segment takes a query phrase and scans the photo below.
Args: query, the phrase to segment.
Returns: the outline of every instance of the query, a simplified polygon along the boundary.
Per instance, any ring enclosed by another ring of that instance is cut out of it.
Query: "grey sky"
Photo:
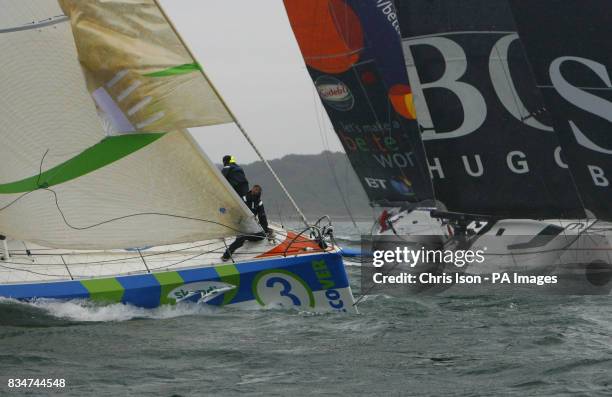
[[[282,0],[160,0],[163,7],[208,74],[211,79],[265,157],[269,159],[278,158],[290,153],[318,153],[325,149],[342,150],[308,75],[287,19]],[[234,154],[242,164],[258,159],[256,155],[234,125],[227,125],[194,129],[192,131],[211,159],[217,163],[224,154]]]

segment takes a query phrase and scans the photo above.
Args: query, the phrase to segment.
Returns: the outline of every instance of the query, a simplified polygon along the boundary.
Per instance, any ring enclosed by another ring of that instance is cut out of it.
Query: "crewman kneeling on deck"
[[[238,194],[241,197],[245,196],[249,190],[249,184],[243,169],[238,165],[236,163],[235,156],[227,155],[223,157],[223,164],[222,173],[228,181]]]
[[[261,241],[267,236],[272,239],[272,231],[268,226],[267,218],[261,197],[262,189],[260,185],[254,185],[252,189],[246,193],[243,199],[248,207],[256,217],[260,225],[263,229],[263,231],[255,234],[247,235],[241,235],[237,236],[235,241],[229,246],[222,257],[223,262],[229,260],[234,252],[239,248],[242,247],[245,241]]]

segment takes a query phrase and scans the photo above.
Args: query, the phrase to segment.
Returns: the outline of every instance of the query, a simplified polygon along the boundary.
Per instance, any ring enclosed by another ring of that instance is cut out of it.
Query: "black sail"
[[[585,207],[596,218],[608,220],[612,219],[612,188],[610,184],[612,177],[612,2],[604,0],[564,0],[526,1],[512,0],[511,4],[517,26],[533,69],[535,77],[554,120],[555,129],[558,131],[565,158],[570,167]]]
[[[428,171],[423,145],[415,118],[412,95],[405,69],[395,9],[392,0],[284,0],[286,10],[309,73],[323,102],[325,109],[354,169],[368,196],[372,205],[391,206],[404,206],[414,203],[429,202],[433,197],[433,191]]]
[[[572,218],[585,216],[571,176],[560,156],[559,142],[534,79],[515,28],[511,12],[506,0],[397,0],[403,48],[410,82],[413,89],[417,114],[428,159],[436,196],[449,210],[511,218]]]

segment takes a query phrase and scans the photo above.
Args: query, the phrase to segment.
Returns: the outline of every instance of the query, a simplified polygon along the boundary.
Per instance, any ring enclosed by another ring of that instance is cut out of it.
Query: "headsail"
[[[64,11],[70,18],[80,62],[84,71],[89,89],[99,108],[103,109],[115,128],[122,132],[141,131],[156,131],[232,122],[232,118],[207,81],[200,72],[200,66],[188,53],[154,1],[150,0],[123,0],[119,2],[66,0],[58,0]]]
[[[550,119],[534,81],[513,23],[511,12],[505,0],[476,0],[467,2],[452,0],[397,0],[403,46],[410,81],[414,94],[417,115],[422,131],[437,199],[453,211],[517,218],[580,217],[583,213],[571,176],[559,158],[559,145]]]
[[[128,119],[137,131],[110,137],[102,125],[97,109],[83,77],[69,20],[54,0],[12,0],[5,3],[0,18],[0,48],[3,77],[0,81],[0,127],[0,232],[12,237],[52,247],[104,249],[166,244],[226,236],[257,230],[248,210],[213,165],[184,131],[148,133],[137,132],[140,118]],[[142,99],[151,96],[151,110],[141,108],[132,112],[158,112],[161,105],[169,117],[157,120],[157,127],[198,125],[205,122],[195,118],[212,114],[216,123],[228,121],[219,100],[206,84],[197,84],[199,90],[208,90],[205,103],[182,108],[181,100],[173,93],[194,89],[185,85],[185,74],[148,78],[165,80],[161,83],[143,84],[130,91],[130,84],[115,99],[123,113],[122,98],[127,101],[137,88]],[[128,64],[99,69],[110,75],[128,69],[127,76],[165,68],[165,62],[132,69]],[[89,89],[95,92],[98,72],[91,72]],[[132,5],[135,1],[112,1],[119,13],[125,4]],[[164,24],[155,18],[157,30]],[[139,0],[140,5],[154,3]],[[85,14],[78,14],[77,24]],[[149,12],[147,20],[154,19]],[[121,46],[120,40],[113,45]]]
[[[543,92],[549,109],[554,117],[554,125],[559,134],[565,158],[573,174],[586,209],[600,219],[612,220],[612,188],[610,184],[612,177],[612,44],[610,40],[612,33],[610,17],[612,10],[611,1],[597,0],[550,0],[545,2],[512,0],[511,3],[519,33],[523,41],[539,87]]]
[[[404,68],[394,7],[391,1],[343,0],[284,0],[290,22],[310,74],[336,132],[370,200],[373,205],[402,205],[433,199],[431,183],[427,172],[424,151],[415,119],[411,90]]]

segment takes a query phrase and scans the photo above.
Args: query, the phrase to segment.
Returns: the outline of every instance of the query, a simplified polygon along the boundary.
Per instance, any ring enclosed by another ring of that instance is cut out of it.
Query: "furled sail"
[[[416,122],[411,90],[404,68],[395,10],[392,1],[344,0],[284,0],[290,23],[310,74],[335,130],[369,198],[372,205],[404,205],[431,199],[433,195],[430,178],[427,172],[424,152]]]
[[[397,0],[403,46],[409,78],[414,94],[417,117],[421,126],[436,196],[449,210],[513,218],[582,217],[584,213],[570,174],[561,159],[558,140],[534,80],[513,23],[511,12],[505,0]]]
[[[612,2],[603,0],[569,0],[525,1],[511,0],[511,4],[519,33],[524,44],[538,84],[544,95],[548,108],[553,115],[555,128],[558,132],[563,150],[564,158],[572,172],[585,206],[591,216],[607,220],[612,220],[612,188],[609,183],[612,179],[612,73],[612,27],[610,17],[612,10]]]
[[[6,0],[3,4],[0,20],[0,47],[2,70],[0,84],[0,234],[46,246],[82,249],[105,249],[167,244],[233,235],[258,230],[248,210],[186,131],[177,127],[226,122],[229,118],[221,102],[198,71],[187,79],[188,73],[137,77],[141,73],[167,70],[168,62],[161,61],[166,55],[154,55],[157,47],[148,45],[152,34],[141,32],[145,25],[128,24],[134,30],[132,48],[146,51],[151,57],[133,57],[141,60],[152,59],[148,65],[116,64],[117,59],[105,54],[108,43],[120,48],[125,38],[111,35],[98,38],[107,44],[97,44],[86,50],[101,53],[98,61],[83,61],[83,52],[78,55],[69,18],[65,16],[55,0]],[[157,32],[164,26],[152,1],[126,1],[105,2],[104,8],[114,6],[118,14],[137,3],[149,11],[134,21],[149,21]],[[135,129],[130,132],[120,129],[105,130],[100,114],[106,119],[113,112],[121,112]],[[117,106],[112,110],[101,105],[95,95],[102,86]],[[154,126],[161,128],[156,132],[139,132],[138,124],[162,111],[165,115],[139,130],[146,131]],[[205,92],[203,103],[194,104],[201,98],[187,95],[185,101],[180,93],[195,90],[190,84],[195,84],[200,92]],[[98,24],[94,31],[104,25],[122,24],[123,19],[91,18]],[[85,12],[72,15],[78,38],[80,21],[85,21]],[[172,62],[190,62],[174,44],[173,51],[180,54]],[[86,72],[88,85],[79,64],[80,58]],[[152,97],[144,106],[137,105],[148,97]],[[141,47],[136,42],[140,36],[144,39]],[[134,89],[134,81],[143,81]],[[133,105],[131,94],[138,97]],[[93,2],[80,2],[93,7]],[[160,79],[149,84],[148,79]]]

